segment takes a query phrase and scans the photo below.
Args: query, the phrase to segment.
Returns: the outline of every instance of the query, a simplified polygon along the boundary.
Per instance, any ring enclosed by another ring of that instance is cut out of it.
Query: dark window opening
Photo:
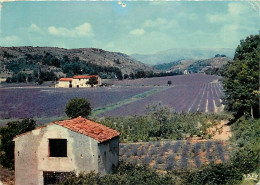
[[[49,156],[52,157],[67,157],[67,140],[65,139],[49,139]]]
[[[66,178],[66,176],[70,175],[70,172],[43,172],[44,181],[44,185],[54,185],[59,183]]]

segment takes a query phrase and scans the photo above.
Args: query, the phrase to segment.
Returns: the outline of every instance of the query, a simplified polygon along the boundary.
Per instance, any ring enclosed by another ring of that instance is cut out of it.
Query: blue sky
[[[257,34],[260,29],[260,14],[247,2],[226,2],[222,1],[214,2],[193,2],[189,1],[185,2],[125,2],[127,6],[123,8],[117,1],[111,2],[98,1],[72,2],[54,2],[2,2],[1,19],[0,46],[47,46],[69,48],[95,47],[110,51],[119,51],[128,54],[138,53],[143,54],[149,54],[173,48],[236,48],[240,40],[251,34]]]

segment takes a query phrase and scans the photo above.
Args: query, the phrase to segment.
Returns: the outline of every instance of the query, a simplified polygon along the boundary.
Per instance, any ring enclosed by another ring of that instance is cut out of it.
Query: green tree
[[[92,87],[97,84],[98,84],[98,80],[97,77],[90,77],[89,82],[88,82],[91,86]]]
[[[245,40],[241,40],[240,44],[237,48],[235,54],[233,62],[229,62],[226,69],[224,73],[225,80],[223,81],[224,85],[225,95],[224,102],[228,111],[234,111],[236,119],[240,117],[245,114],[245,115],[249,115],[252,117],[259,117],[258,109],[259,105],[259,100],[258,102],[259,94],[259,72],[260,50],[260,35],[249,36]]]
[[[73,98],[68,102],[66,106],[66,110],[65,111],[68,117],[75,118],[79,116],[81,116],[87,118],[91,114],[91,110],[92,110],[91,106],[87,99],[83,98]]]
[[[7,125],[7,127],[0,128],[1,142],[2,143],[0,146],[0,161],[3,166],[9,168],[14,168],[14,142],[12,141],[15,136],[34,129],[36,125],[36,122],[32,119],[28,119],[26,118],[21,121],[9,122]]]

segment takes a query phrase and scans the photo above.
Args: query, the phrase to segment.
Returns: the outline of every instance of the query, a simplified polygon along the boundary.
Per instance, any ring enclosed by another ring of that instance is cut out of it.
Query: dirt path
[[[229,140],[229,139],[232,135],[231,131],[231,127],[227,125],[228,121],[229,120],[222,120],[221,123],[210,129],[210,132],[212,132],[212,139],[217,140]]]

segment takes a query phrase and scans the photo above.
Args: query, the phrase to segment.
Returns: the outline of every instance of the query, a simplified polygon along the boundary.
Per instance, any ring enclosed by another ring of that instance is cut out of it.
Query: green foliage
[[[242,179],[244,174],[248,174],[253,172],[259,169],[260,160],[260,148],[259,144],[260,140],[260,120],[253,120],[255,119],[247,120],[243,117],[233,125],[232,126],[233,132],[233,136],[232,140],[237,146],[236,150],[229,160],[225,163],[221,164],[211,164],[200,169],[195,171],[189,172],[180,173],[179,175],[186,181],[186,184],[190,184],[194,185],[198,184],[239,184]]]
[[[71,77],[75,75],[90,74],[90,75],[97,74],[103,78],[116,78],[122,80],[123,76],[121,71],[118,67],[113,67],[101,66],[93,64],[89,62],[79,60],[79,57],[70,58],[66,55],[60,58],[51,54],[47,52],[45,55],[41,55],[35,54],[36,55],[27,54],[22,58],[12,58],[6,65],[7,69],[13,72],[13,76],[8,78],[7,82],[11,83],[24,82],[28,82],[32,81],[36,82],[41,83],[45,81],[53,81],[57,79],[57,78],[54,72],[61,72],[65,73],[67,77]],[[33,75],[29,74],[23,73],[23,71],[28,71],[26,70],[30,70],[34,71]],[[19,79],[19,77],[20,76],[23,78]]]
[[[97,84],[98,84],[98,79],[95,77],[90,77],[89,82],[88,82],[92,87]]]
[[[231,163],[226,163],[222,164],[211,164],[201,169],[194,172],[183,174],[182,173],[182,178],[187,180],[185,184],[197,185],[206,184],[212,185],[219,184],[217,185],[224,184],[236,184],[240,179],[241,181],[242,177],[238,170],[234,168],[233,167]]]
[[[258,111],[259,104],[258,100],[259,96],[259,72],[260,50],[260,35],[249,36],[245,40],[241,40],[240,45],[237,47],[234,59],[234,62],[229,62],[226,70],[224,73],[225,78],[223,82],[224,83],[225,97],[224,101],[226,105],[226,110],[235,112],[236,119],[238,118],[245,114],[245,115],[249,115],[252,117],[257,117]]]
[[[73,98],[67,103],[65,113],[66,113],[68,117],[73,118],[77,118],[75,117],[81,116],[85,118],[89,118],[88,117],[91,113],[91,111],[92,109],[90,104],[87,99],[83,98]]]
[[[175,183],[172,178],[168,175],[162,175],[155,172],[155,171],[142,166],[135,166],[128,164],[123,164],[123,163],[118,166],[118,168],[115,168],[113,174],[109,174],[104,176],[100,176],[100,174],[96,174],[93,172],[91,172],[87,174],[82,173],[77,176],[74,172],[62,182],[59,184],[66,185],[82,184],[95,185],[112,185],[116,184],[133,185],[133,184],[137,185],[141,185],[145,184],[150,185],[156,185],[160,184],[167,185],[174,185]]]
[[[153,66],[153,69],[165,71],[171,70],[173,67],[179,65],[181,62],[181,60],[179,60],[171,62],[167,63],[159,64]]]
[[[12,141],[15,136],[34,129],[36,125],[36,122],[32,119],[24,119],[21,121],[9,122],[7,125],[7,127],[0,128],[1,141],[0,152],[0,161],[3,166],[9,168],[14,168],[14,142]]]
[[[229,117],[225,116],[211,114],[191,113],[173,113],[169,108],[156,105],[148,107],[148,114],[143,116],[125,117],[107,117],[99,122],[107,126],[117,130],[121,133],[120,137],[121,141],[129,141],[133,142],[140,141],[148,141],[164,139],[172,139],[176,140],[185,139],[186,135],[195,135],[203,137],[207,137],[206,129],[217,123],[222,119],[226,119]]]

